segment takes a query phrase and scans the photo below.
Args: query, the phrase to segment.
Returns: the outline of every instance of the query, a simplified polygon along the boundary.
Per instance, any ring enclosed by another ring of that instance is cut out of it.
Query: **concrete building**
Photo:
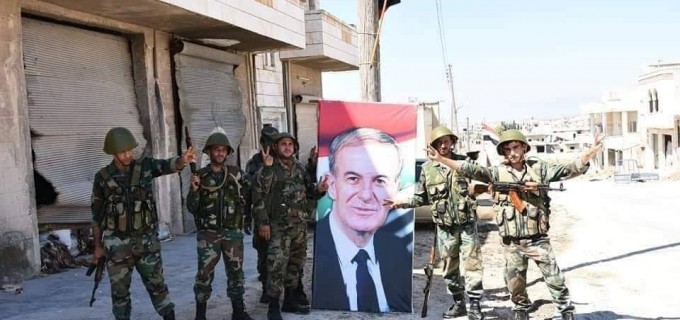
[[[680,62],[658,62],[647,67],[638,78],[638,82],[635,88],[611,91],[604,94],[600,102],[587,105],[582,108],[590,115],[592,130],[606,133],[601,167],[606,168],[614,168],[623,160],[635,160],[639,168],[663,172],[670,170],[675,166],[679,165],[678,152],[680,137]]]
[[[224,131],[238,151],[229,161],[242,164],[256,147],[260,126],[271,118],[268,108],[283,108],[283,119],[290,123],[285,90],[280,90],[284,99],[266,99],[264,67],[266,52],[305,48],[310,42],[308,2],[297,0],[248,0],[234,1],[200,0],[75,1],[71,0],[2,0],[0,6],[0,59],[3,63],[0,81],[0,155],[4,177],[0,192],[0,284],[15,282],[36,274],[40,267],[38,229],[87,225],[90,220],[89,199],[94,173],[112,160],[102,150],[104,136],[111,127],[127,126],[139,140],[138,154],[167,159],[185,150],[183,128],[187,127],[196,148],[200,150],[209,134],[216,130]],[[161,232],[182,233],[192,230],[193,221],[181,210],[188,173],[186,169],[181,175],[171,175],[154,180],[154,194],[158,207]],[[332,69],[324,64],[290,67],[292,77],[302,77],[314,67],[314,73],[305,77],[314,80],[318,72]],[[44,204],[32,177],[40,175],[57,198]],[[349,70],[357,65],[323,51],[314,55],[301,55],[288,60],[303,60],[309,57],[332,62],[339,59]],[[336,21],[337,29],[350,32],[350,48],[356,36],[354,29]],[[320,94],[320,75],[314,89],[305,94]],[[330,46],[331,40],[322,36],[317,42]],[[316,16],[331,16],[319,10]]]

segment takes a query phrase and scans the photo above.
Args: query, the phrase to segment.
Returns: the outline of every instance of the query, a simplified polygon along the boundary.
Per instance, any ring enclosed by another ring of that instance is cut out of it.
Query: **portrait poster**
[[[317,202],[312,293],[312,307],[316,309],[373,312],[412,312],[412,277],[414,230],[414,209],[391,209],[384,201],[388,199],[406,199],[413,195],[415,184],[416,126],[417,110],[415,105],[359,102],[323,101],[319,103],[319,129],[317,177],[325,177],[329,185],[327,194]]]

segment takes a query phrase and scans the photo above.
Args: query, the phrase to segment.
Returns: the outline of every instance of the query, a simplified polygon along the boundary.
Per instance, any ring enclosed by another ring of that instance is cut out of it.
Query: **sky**
[[[580,114],[582,104],[597,102],[606,90],[634,87],[644,66],[660,61],[680,61],[680,0],[573,0],[569,1],[511,0],[441,0],[448,62],[453,68],[456,102],[459,107],[458,118],[462,124],[467,116],[471,122],[537,118],[549,118]],[[444,60],[439,38],[435,0],[401,0],[400,4],[390,7],[386,14],[381,34],[381,86],[383,102],[408,102],[412,96],[420,101],[440,101],[444,109],[441,119],[450,119],[451,96],[446,77]],[[327,72],[323,74],[323,95],[325,99],[361,100],[359,71]],[[357,24],[357,0],[320,0],[321,8],[350,24]]]

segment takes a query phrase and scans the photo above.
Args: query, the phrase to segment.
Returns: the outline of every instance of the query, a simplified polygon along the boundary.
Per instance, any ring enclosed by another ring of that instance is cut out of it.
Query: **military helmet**
[[[434,142],[438,139],[445,136],[451,136],[454,141],[454,142],[458,140],[458,137],[448,128],[444,126],[438,126],[432,130],[431,136],[431,140],[430,144],[433,145]]]
[[[133,149],[139,145],[134,136],[127,128],[121,127],[116,127],[109,130],[105,138],[103,150],[106,154],[110,154],[112,155],[121,152]]]
[[[268,145],[274,143],[273,139],[275,135],[279,133],[279,131],[274,127],[270,125],[266,124],[261,130],[260,135],[260,143],[264,145]]]
[[[213,133],[209,136],[203,149],[204,153],[208,154],[209,152],[210,147],[217,145],[222,145],[227,146],[228,152],[228,154],[230,154],[234,151],[227,136],[224,133],[220,132],[217,132]]]
[[[497,146],[497,151],[499,155],[504,155],[503,150],[503,145],[509,142],[514,141],[518,141],[524,143],[527,147],[526,152],[530,151],[530,146],[524,134],[518,130],[513,129],[507,130],[502,132],[500,136],[498,145]]]

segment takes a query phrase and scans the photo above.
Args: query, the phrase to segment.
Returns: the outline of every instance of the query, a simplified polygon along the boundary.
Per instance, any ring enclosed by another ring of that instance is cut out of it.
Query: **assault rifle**
[[[428,302],[431,289],[432,282],[434,270],[434,266],[436,257],[437,235],[437,229],[435,225],[434,241],[430,251],[428,263],[424,268],[424,272],[427,278],[425,286],[423,291],[424,293],[424,299],[422,308],[421,313],[421,317],[423,318],[427,317]]]
[[[193,146],[192,141],[189,134],[188,128],[186,125],[184,129],[185,137],[185,141],[187,149],[188,149]],[[194,174],[196,173],[196,163],[192,162],[190,162],[189,166],[190,164],[191,173]]]
[[[95,300],[95,294],[100,282],[103,277],[104,268],[106,259],[103,257],[98,260],[97,264],[91,264],[86,273],[88,277],[95,273],[94,282],[94,286],[92,291],[90,303],[91,308]]]
[[[558,188],[553,188],[548,184],[540,184],[536,182],[525,182],[493,182],[492,187],[493,191],[508,195],[513,205],[519,212],[523,212],[526,208],[526,203],[519,196],[518,192],[545,191],[566,191],[566,190],[561,182]]]

